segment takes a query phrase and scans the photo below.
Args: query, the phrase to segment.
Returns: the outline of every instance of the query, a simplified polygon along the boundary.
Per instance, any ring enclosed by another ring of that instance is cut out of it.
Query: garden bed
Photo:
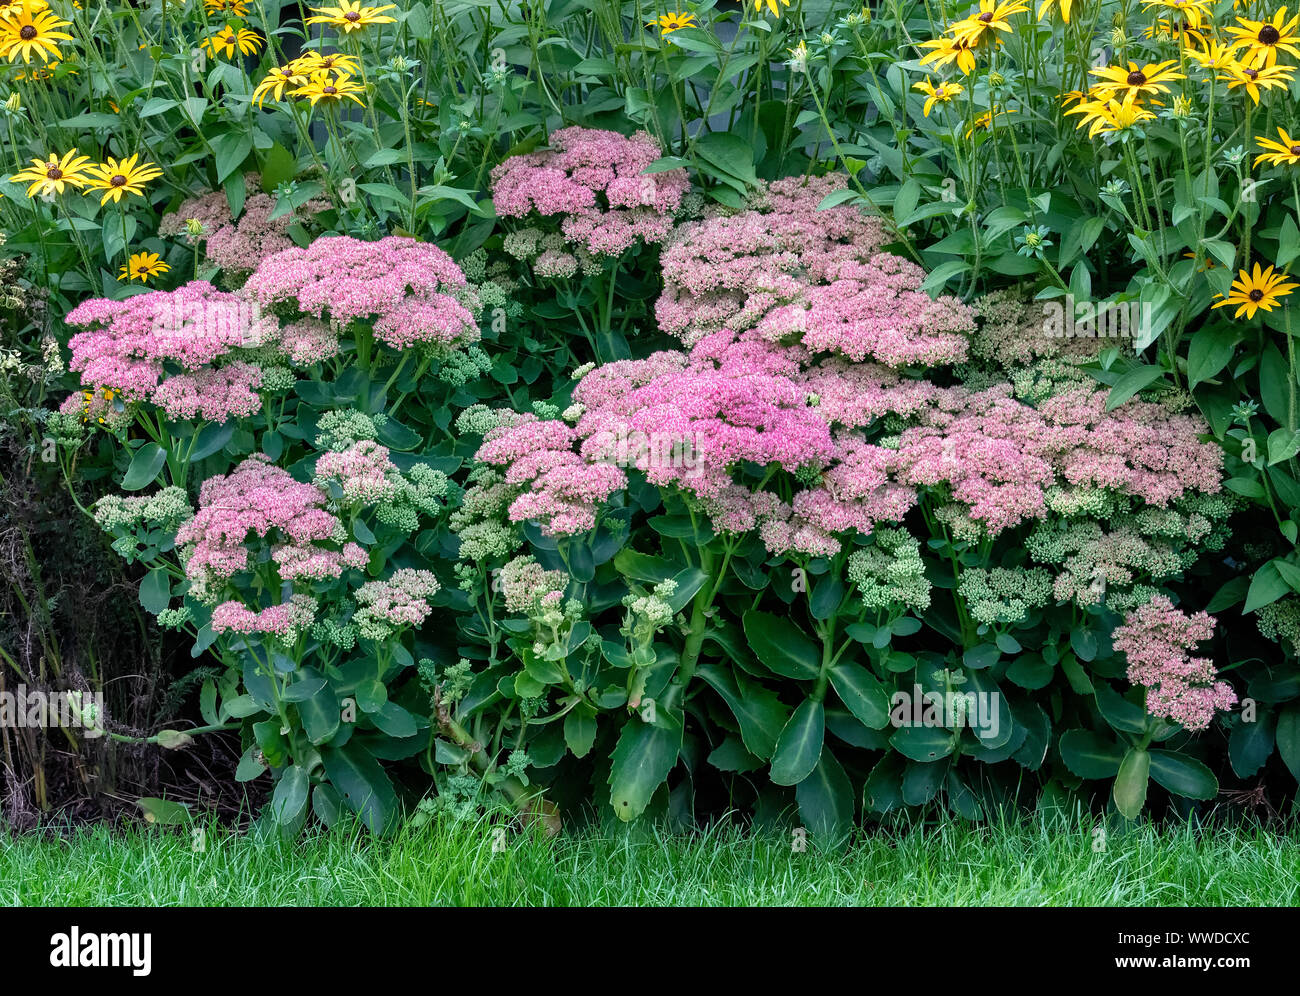
[[[714,872],[752,847],[758,878],[718,893],[730,901],[790,901],[780,842],[793,832],[840,856],[808,886],[821,901],[1087,902],[1184,900],[1208,863],[1165,886],[1136,872],[1193,857],[1206,813],[1289,814],[1300,775],[1300,410],[1290,269],[1300,254],[1298,19],[1263,5],[1187,0],[962,6],[766,1],[670,9],[614,0],[304,6],[275,0],[129,5],[14,0],[0,14],[7,176],[0,185],[0,483],[0,818],[13,829],[132,815],[154,828],[250,822],[340,862],[408,861],[414,826],[462,827],[503,808],[530,833],[554,835],[600,819],[699,828],[736,813],[774,836],[657,843],[670,886],[618,875],[610,888],[544,877],[528,900],[709,902]],[[983,831],[997,816],[1064,810],[1130,829],[1119,878],[1073,832]],[[1025,871],[998,886],[973,871],[922,881],[882,873],[883,849],[961,860],[986,845]],[[1214,898],[1248,903],[1279,856],[1267,833],[1229,831],[1207,850],[1241,863]],[[596,868],[631,844],[587,832],[520,851],[518,861]],[[452,870],[483,857],[449,831],[418,838]],[[92,833],[71,846],[135,849],[184,838]],[[343,851],[323,829],[357,822],[382,841]],[[32,841],[4,858],[53,872],[54,852]],[[222,845],[256,871],[263,845],[244,837]],[[410,892],[417,901],[475,901],[495,894],[471,891]],[[344,883],[339,901],[400,901]],[[900,818],[939,828],[878,837]],[[1068,853],[1076,883],[1050,869]]]

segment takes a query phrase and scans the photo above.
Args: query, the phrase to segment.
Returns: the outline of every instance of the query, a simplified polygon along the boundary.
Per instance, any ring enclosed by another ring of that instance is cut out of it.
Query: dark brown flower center
[[[1280,34],[1277,28],[1270,24],[1266,24],[1260,30],[1257,37],[1259,42],[1266,45],[1274,45],[1280,40]]]
[[[351,22],[355,22],[360,20],[360,14],[355,11],[349,11],[344,14],[345,19]]]
[[[1264,296],[1264,292],[1257,288],[1250,291],[1248,295],[1251,301],[1256,302],[1260,301]]]
[[[148,275],[150,271],[148,265],[142,265],[138,267],[137,272],[142,275]]]
[[[19,34],[20,38],[24,40],[30,40],[36,37],[37,33],[37,29],[31,25],[25,25],[20,29]]]
[[[121,174],[115,174],[109,181],[111,186],[116,187],[121,187],[127,183],[127,177]]]
[[[1300,145],[1292,145],[1289,150],[1292,156],[1300,157]]]
[[[1243,73],[1252,81],[1258,77],[1260,71],[1249,68],[1243,68]]]
[[[977,19],[986,24],[992,21],[994,16],[992,12],[984,12],[979,15]]]
[[[1147,77],[1140,71],[1132,71],[1127,77],[1127,84],[1134,87],[1144,85],[1147,81]]]
[[[322,93],[328,95],[333,95],[337,94],[337,88],[331,85],[323,87]]]
[[[62,170],[55,164],[52,163],[47,166],[46,174],[48,179],[55,180],[61,179],[64,175]]]

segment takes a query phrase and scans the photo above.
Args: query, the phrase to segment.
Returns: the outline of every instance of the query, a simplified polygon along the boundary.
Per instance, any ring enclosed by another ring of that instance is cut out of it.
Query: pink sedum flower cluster
[[[941,365],[964,358],[967,342],[963,333],[971,327],[971,314],[957,299],[945,296],[935,300],[917,289],[925,274],[917,266],[899,257],[882,252],[852,269],[855,276],[804,289],[793,302],[771,309],[755,326],[759,335],[774,340],[797,338],[811,351],[836,353],[858,362],[871,358],[891,367]]]
[[[549,532],[570,533],[591,529],[596,511],[588,505],[625,486],[624,469],[636,468],[653,484],[680,491],[696,500],[722,532],[758,530],[771,553],[835,554],[846,536],[906,517],[924,488],[978,532],[991,535],[1046,515],[1047,494],[1065,490],[1102,491],[1161,506],[1190,493],[1219,491],[1222,453],[1199,441],[1197,420],[1142,401],[1106,413],[1104,390],[1074,389],[1034,407],[1013,397],[1010,384],[981,390],[944,388],[901,369],[963,360],[974,314],[952,297],[933,300],[919,289],[925,274],[911,263],[878,250],[884,236],[878,221],[847,205],[818,211],[821,200],[843,186],[839,179],[791,179],[771,184],[753,210],[684,224],[662,255],[666,289],[656,311],[662,328],[692,347],[603,365],[584,374],[572,394],[574,426],[528,418],[498,427],[487,436],[479,458],[504,470],[512,522],[538,518]],[[869,442],[882,418],[910,424],[893,443]],[[794,489],[787,499],[764,490],[773,471],[786,471]],[[758,480],[742,469],[762,467]]]
[[[392,235],[371,243],[345,236],[321,237],[305,248],[293,247],[263,260],[246,283],[243,291],[263,308],[291,307],[301,314],[346,325],[355,320],[372,320],[376,338],[397,350],[419,345],[452,351],[479,340],[479,331],[473,314],[477,304],[463,272],[446,252],[430,244]]]
[[[1226,682],[1218,680],[1212,661],[1207,658],[1190,656],[1196,644],[1212,637],[1215,620],[1204,611],[1189,615],[1178,610],[1166,596],[1158,595],[1127,615],[1123,624],[1114,629],[1112,641],[1115,649],[1125,654],[1128,661],[1128,677],[1132,683],[1145,686],[1147,711],[1153,716],[1177,722],[1190,731],[1204,730],[1209,725],[1218,710],[1229,710],[1237,701],[1236,694]]]
[[[294,223],[301,223],[330,206],[326,200],[310,200],[298,208],[272,220],[277,198],[258,190],[261,177],[254,173],[244,176],[247,195],[239,218],[232,220],[226,191],[216,191],[185,200],[174,212],[164,215],[159,224],[159,234],[175,237],[186,233],[186,222],[197,220],[203,229],[200,239],[206,240],[206,258],[229,277],[246,275],[267,257],[292,247],[289,229]]]
[[[935,300],[919,290],[925,273],[914,264],[879,249],[885,239],[881,223],[846,204],[819,211],[821,201],[844,186],[842,177],[792,178],[771,183],[757,207],[737,214],[717,216],[682,226],[662,254],[665,290],[655,306],[659,327],[690,345],[723,328],[738,333],[752,330],[763,338],[782,343],[801,342],[809,351],[834,353],[858,361],[872,358],[891,366],[928,365],[952,362],[965,358],[968,332],[975,326],[972,311],[948,295]]]
[[[294,243],[288,234],[290,226],[330,206],[326,200],[311,200],[295,211],[272,219],[277,199],[265,193],[256,193],[246,200],[243,212],[237,222],[220,226],[209,234],[207,240],[207,258],[229,275],[245,275],[256,268],[265,259],[293,247]]]
[[[712,496],[731,482],[727,469],[738,463],[775,464],[792,471],[826,462],[833,454],[829,428],[806,403],[805,393],[790,379],[732,367],[714,368],[702,365],[680,369],[623,392],[611,391],[608,382],[600,384],[600,402],[585,390],[585,379],[574,392],[573,400],[588,407],[576,426],[584,459],[594,463],[614,462],[638,467],[653,484],[681,487],[704,499]]]
[[[84,387],[97,393],[107,388],[128,402],[153,402],[170,418],[221,421],[250,415],[260,407],[259,389],[283,385],[288,365],[305,369],[337,356],[342,326],[353,320],[371,320],[376,339],[396,350],[420,348],[442,356],[479,340],[474,311],[479,304],[462,271],[441,248],[396,236],[370,243],[344,237],[320,238],[306,249],[288,248],[262,261],[243,290],[226,293],[203,281],[191,282],[171,291],[155,290],[118,301],[100,298],[86,301],[69,313],[67,323],[81,330],[71,338],[71,369],[81,374]],[[282,327],[270,309],[289,305],[301,312]],[[276,368],[272,379],[265,365]]]
[[[371,440],[360,440],[346,450],[323,453],[317,461],[314,480],[318,487],[327,487],[330,481],[338,483],[343,503],[372,505],[391,500],[397,491],[397,467],[391,462],[388,448]]]
[[[1065,437],[1058,465],[1062,477],[1072,485],[1100,487],[1115,490],[1161,507],[1190,492],[1217,493],[1222,480],[1222,450],[1216,445],[1198,440],[1207,427],[1199,417],[1172,413],[1162,405],[1133,399],[1112,412],[1105,412],[1107,390],[1075,389],[1044,400],[1038,407],[1046,422]]]
[[[655,485],[681,491],[699,501],[719,530],[739,533],[760,527],[771,552],[835,553],[841,544],[834,534],[856,529],[867,534],[876,521],[900,519],[916,502],[916,490],[891,478],[898,455],[846,431],[834,431],[796,377],[765,372],[740,350],[715,363],[665,351],[639,361],[622,361],[592,370],[580,381],[572,396],[581,411],[574,429],[559,421],[541,422],[530,416],[489,432],[477,458],[504,469],[505,483],[520,490],[508,507],[511,521],[540,518],[549,532],[567,534],[591,529],[596,513],[590,504],[626,486],[625,468],[637,468]],[[785,472],[817,482],[798,491],[791,502],[739,482],[736,468],[749,465]],[[555,475],[584,483],[578,506],[564,500],[579,493],[571,487],[557,497]]]
[[[399,568],[388,580],[364,582],[355,592],[356,610],[353,619],[361,636],[378,641],[387,640],[396,631],[405,627],[421,625],[432,610],[428,600],[438,592],[440,585],[431,571]]]
[[[314,318],[304,318],[285,324],[280,331],[280,347],[296,367],[309,367],[339,354],[339,337],[337,332],[328,322]]]
[[[271,554],[282,580],[337,578],[348,568],[363,568],[369,559],[363,547],[347,541],[340,519],[324,508],[329,496],[316,485],[295,481],[288,472],[271,464],[263,455],[256,455],[243,461],[228,475],[210,478],[201,485],[198,512],[178,530],[176,539],[195,598],[214,597],[231,577],[256,566],[250,535],[271,541]]]
[[[250,609],[238,601],[232,600],[221,603],[212,610],[211,629],[218,634],[234,632],[246,635],[260,634],[272,636],[290,644],[315,621],[318,604],[317,600],[305,594],[299,593],[291,596],[288,601],[257,610]]]
[[[521,253],[534,257],[534,268],[543,276],[571,276],[580,265],[576,252],[595,258],[615,258],[637,244],[660,244],[668,235],[690,184],[684,168],[649,174],[643,171],[664,154],[653,138],[643,131],[629,137],[613,132],[572,126],[553,133],[547,150],[511,157],[495,168],[491,176],[494,206],[499,217],[525,219],[535,217],[559,221],[562,246],[543,245],[535,239]]]
[[[1105,412],[1106,390],[1079,388],[1051,397],[1035,408],[1011,398],[1008,385],[975,392],[959,387],[943,392],[936,407],[921,412],[921,424],[903,432],[899,449],[900,478],[912,485],[945,488],[990,535],[1046,515],[1046,492],[1053,487],[1105,490],[1163,508],[1175,499],[1198,492],[1212,495],[1221,489],[1222,450],[1197,438],[1204,426],[1194,417],[1175,414],[1159,404],[1133,400],[1111,412]]]
[[[538,420],[536,416],[529,415],[488,431],[477,458],[490,465],[505,467],[506,483],[517,490],[507,509],[511,521],[539,520],[549,532],[558,535],[571,535],[588,531],[596,525],[596,506],[627,484],[624,471],[611,464],[589,464],[573,450],[578,435],[563,422]]]
[[[219,291],[207,282],[195,281],[171,291],[153,291],[120,300],[91,299],[76,307],[66,318],[69,325],[85,329],[71,336],[71,369],[81,374],[83,385],[94,390],[112,389],[131,401],[152,401],[173,419],[201,417],[217,421],[249,414],[261,405],[256,393],[262,375],[260,366],[239,360],[243,350],[256,349],[276,340],[277,322],[260,314],[238,295]],[[180,368],[181,373],[167,376],[166,368]]]
[[[220,367],[203,369],[190,374],[178,374],[164,380],[153,393],[150,399],[173,419],[200,419],[222,423],[232,416],[247,416],[256,411],[262,403],[256,392],[262,381],[262,369],[257,365],[235,360]]]

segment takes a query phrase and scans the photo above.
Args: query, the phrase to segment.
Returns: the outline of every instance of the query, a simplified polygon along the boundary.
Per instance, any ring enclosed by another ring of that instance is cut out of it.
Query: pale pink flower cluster
[[[559,604],[570,581],[567,572],[546,570],[530,556],[512,558],[500,570],[499,581],[506,608],[511,613],[526,614],[537,606],[548,607]]]
[[[955,528],[991,535],[1046,515],[1047,493],[1075,492],[1095,505],[1106,493],[1161,506],[1187,494],[1220,490],[1222,453],[1199,440],[1200,422],[1139,400],[1107,413],[1102,389],[1072,390],[1035,407],[1013,397],[1010,383],[982,390],[943,388],[919,375],[918,367],[963,360],[974,313],[950,296],[933,300],[919,289],[925,273],[911,263],[879,251],[885,235],[878,221],[847,205],[819,211],[819,205],[843,180],[793,178],[770,184],[752,210],[685,224],[663,252],[665,291],[656,310],[661,327],[690,345],[690,352],[665,351],[600,366],[582,375],[572,394],[574,427],[530,417],[487,434],[478,458],[503,470],[512,522],[538,519],[549,533],[587,531],[595,521],[594,503],[626,486],[625,469],[637,468],[650,483],[692,496],[720,532],[758,531],[771,554],[829,555],[839,551],[846,536],[903,519],[919,500],[920,489],[930,489]],[[777,471],[785,472],[780,492],[769,483]],[[880,439],[881,420],[895,433]]]
[[[567,245],[595,257],[616,257],[638,243],[653,244],[664,241],[673,226],[673,217],[690,185],[684,168],[645,175],[644,170],[664,153],[653,138],[643,131],[627,137],[614,132],[572,126],[552,133],[548,150],[511,157],[496,167],[491,175],[493,200],[498,217],[525,218],[534,215],[558,220]],[[551,275],[565,275],[576,271],[577,259],[553,248],[536,261]]]
[[[388,448],[371,440],[360,440],[344,451],[323,453],[317,461],[314,480],[318,487],[323,488],[331,481],[339,483],[344,503],[373,505],[392,499],[398,488],[397,468],[390,459]]]
[[[84,329],[71,337],[71,369],[80,373],[84,387],[97,392],[108,388],[128,402],[154,402],[171,418],[221,421],[254,413],[261,404],[256,392],[263,385],[262,361],[280,355],[302,368],[338,355],[341,325],[360,318],[372,319],[376,339],[400,351],[417,346],[446,351],[476,342],[480,334],[473,314],[478,302],[462,271],[441,248],[394,236],[370,243],[344,237],[320,238],[306,249],[290,248],[262,261],[243,290],[227,294],[200,280],[170,291],[152,291],[118,301],[102,298],[85,301],[67,316],[68,325]],[[283,326],[266,308],[288,304],[305,313]]]
[[[932,298],[918,289],[925,273],[914,264],[879,249],[885,238],[880,222],[847,204],[819,211],[822,199],[844,186],[842,177],[789,178],[770,184],[763,204],[739,214],[713,217],[682,226],[662,254],[665,289],[655,308],[660,328],[691,346],[712,332],[753,330],[761,337],[786,344],[800,343],[810,351],[836,353],[857,361],[872,358],[895,367],[953,362],[966,357],[966,334],[974,328],[973,313],[953,297]]]
[[[160,220],[158,228],[159,235],[173,237],[181,235],[186,229],[186,222],[192,219],[200,223],[205,233],[211,233],[225,226],[233,225],[229,202],[224,190],[205,193],[185,200],[175,211],[164,214]],[[248,177],[244,177],[246,191],[248,184]]]
[[[307,367],[335,356],[339,353],[339,335],[328,322],[313,318],[303,318],[288,323],[280,330],[280,348],[294,364],[300,367]]]
[[[240,218],[231,220],[228,198],[224,191],[217,191],[186,200],[173,212],[163,216],[159,225],[159,234],[177,236],[185,232],[186,222],[193,219],[201,223],[206,241],[207,259],[229,275],[247,274],[265,258],[293,246],[289,233],[291,225],[305,221],[329,206],[327,201],[315,199],[274,219],[270,217],[276,205],[276,197],[257,191],[247,196]],[[256,175],[245,176],[245,184],[260,182]]]
[[[343,570],[348,568],[358,570],[365,569],[370,559],[365,549],[355,542],[345,542],[338,551],[331,548],[312,545],[282,544],[274,548],[272,556],[277,565],[278,573],[282,580],[326,580],[339,577]]]
[[[1189,615],[1175,608],[1168,597],[1158,594],[1151,601],[1129,613],[1113,633],[1112,642],[1114,649],[1124,653],[1128,662],[1128,677],[1132,683],[1145,686],[1147,711],[1153,716],[1179,723],[1189,731],[1203,730],[1209,725],[1217,710],[1229,710],[1238,699],[1228,683],[1218,680],[1212,660],[1190,655],[1196,644],[1212,637],[1215,620],[1204,611]]]
[[[236,223],[223,225],[210,233],[207,239],[207,259],[229,274],[244,274],[254,269],[263,259],[295,246],[289,235],[290,226],[328,207],[328,201],[312,200],[295,210],[274,219],[270,217],[276,207],[276,198],[264,193],[257,193],[247,199],[243,212]]]
[[[758,528],[771,553],[832,554],[840,549],[840,537],[852,530],[868,534],[877,521],[899,521],[916,502],[916,489],[898,476],[898,455],[892,450],[868,443],[855,431],[888,414],[912,415],[935,404],[941,389],[877,364],[857,364],[835,357],[814,361],[803,344],[774,344],[751,331],[737,335],[725,330],[702,337],[689,355],[662,351],[642,360],[608,364],[586,373],[572,394],[583,410],[577,424],[583,458],[639,467],[652,483],[675,486],[701,500],[716,529],[736,533]],[[803,482],[788,502],[741,484],[735,471],[745,465],[784,470]]]
[[[230,600],[217,605],[212,611],[211,628],[216,633],[234,632],[244,634],[263,634],[275,636],[286,642],[292,642],[313,623],[318,606],[317,600],[305,594],[295,593],[287,601],[258,610],[250,609],[238,601]]]
[[[1042,417],[1033,409],[1007,396],[1009,391],[999,388],[973,393],[956,388],[944,400],[955,402],[956,412],[934,409],[923,414],[926,423],[903,432],[899,456],[900,477],[911,485],[932,487],[947,486],[953,500],[968,506],[970,517],[984,524],[989,533],[996,533],[1043,514],[1045,490],[1055,482],[1055,475],[1048,457],[1053,447]]]
[[[801,553],[813,556],[830,556],[842,550],[842,537],[853,532],[868,536],[879,522],[899,522],[917,502],[917,490],[895,480],[897,452],[866,442],[854,433],[837,433],[834,438],[834,457],[823,470],[817,483],[794,493],[791,503],[778,502],[770,511],[761,503],[749,502],[765,545],[771,554]],[[723,531],[733,531],[726,519],[719,520],[711,508],[716,527]]]
[[[800,382],[818,407],[820,415],[830,424],[848,427],[868,427],[885,415],[913,416],[933,406],[943,391],[928,380],[905,377],[890,368],[872,363],[850,363],[840,359],[831,359],[811,368],[800,377]]]
[[[80,373],[84,386],[96,390],[110,388],[132,401],[152,401],[173,418],[201,417],[216,421],[250,413],[260,405],[254,392],[262,380],[260,368],[234,359],[242,348],[254,348],[276,340],[276,321],[260,314],[238,295],[218,291],[208,282],[194,281],[172,291],[152,291],[117,301],[101,298],[85,301],[67,316],[67,324],[85,329],[70,338],[70,369]],[[165,366],[180,367],[182,372],[167,378]]]
[[[376,338],[396,349],[405,349],[417,343],[452,350],[478,341],[479,332],[471,306],[475,302],[463,272],[447,253],[434,245],[392,235],[371,243],[345,236],[320,237],[306,248],[292,247],[262,261],[244,286],[244,292],[265,308],[289,305],[303,314],[344,324],[357,320],[373,321]]]
[[[900,519],[916,502],[915,488],[894,479],[898,454],[844,430],[836,433],[799,378],[798,364],[787,366],[790,376],[766,372],[781,363],[770,344],[742,343],[717,351],[717,358],[661,351],[642,360],[614,362],[587,372],[572,394],[581,414],[572,430],[563,422],[526,420],[488,432],[478,458],[505,469],[505,482],[519,490],[508,508],[511,521],[540,518],[549,532],[566,534],[588,530],[594,522],[595,509],[571,503],[573,488],[556,495],[555,475],[585,483],[582,502],[599,501],[627,484],[623,468],[637,467],[654,484],[681,490],[699,500],[718,530],[737,533],[759,528],[772,553],[796,551],[812,554],[834,553],[841,547],[837,535],[853,530],[868,534],[876,521]],[[789,503],[764,490],[755,491],[736,480],[737,469],[751,464],[770,471],[779,470],[816,482],[797,491]],[[891,371],[875,368],[876,384],[899,378]],[[912,387],[905,387],[899,401],[904,407],[915,403]],[[835,372],[815,367],[824,381]]]
[[[539,520],[550,534],[569,535],[589,531],[596,523],[596,506],[627,484],[625,472],[610,464],[588,464],[573,450],[578,435],[563,422],[538,420],[535,415],[527,415],[515,422],[489,430],[478,453],[478,459],[490,465],[505,467],[506,484],[518,489],[507,510],[511,521]]]
[[[585,378],[573,392],[573,399],[587,407],[575,428],[582,439],[581,455],[591,463],[613,461],[627,441],[645,442],[628,453],[630,464],[643,471],[653,484],[678,486],[701,497],[711,497],[731,482],[729,468],[740,463],[775,464],[791,471],[824,464],[834,454],[828,425],[806,403],[806,392],[788,378],[748,372],[734,365],[715,369],[703,364],[671,372],[621,394],[610,392],[608,382],[601,382],[599,392],[587,393]]]
[[[201,485],[198,512],[177,531],[176,543],[182,550],[186,573],[198,598],[217,593],[216,588],[237,573],[254,568],[254,551],[248,544],[250,534],[273,542],[271,553],[282,579],[338,577],[346,567],[363,567],[367,560],[364,549],[354,543],[340,543],[342,528],[339,519],[324,508],[328,495],[312,484],[299,482],[260,454],[245,459],[228,475],[210,478]]]
[[[872,358],[892,367],[940,365],[964,358],[967,345],[965,333],[974,325],[969,310],[955,298],[946,295],[935,299],[917,289],[925,273],[913,263],[888,253],[880,253],[853,268],[854,277],[805,288],[794,301],[771,310],[755,325],[759,334],[772,340],[798,339],[811,351],[837,353],[857,362]]]
[[[643,360],[611,363],[587,373],[572,393],[580,411],[574,430],[560,422],[535,422],[497,431],[479,457],[506,470],[507,484],[545,492],[545,500],[527,491],[510,506],[515,522],[556,512],[547,475],[599,474],[602,466],[638,468],[651,483],[683,490],[703,501],[717,528],[733,532],[759,528],[771,552],[833,553],[847,532],[869,533],[875,522],[900,520],[917,501],[917,488],[938,489],[944,500],[957,503],[990,535],[1045,516],[1048,489],[1100,490],[1159,506],[1189,494],[1219,492],[1222,455],[1215,446],[1199,441],[1199,421],[1138,400],[1106,413],[1104,389],[1072,391],[1035,408],[1011,397],[1008,385],[973,392],[961,387],[944,389],[876,365],[834,360],[799,369],[797,348],[782,358],[778,347],[716,336],[705,338],[691,355],[661,351]],[[784,469],[805,483],[787,503],[749,492],[734,475],[744,465]],[[906,416],[920,423],[903,431],[896,449],[866,442],[856,431],[887,415]],[[590,495],[605,495],[623,486],[621,475],[591,477]],[[570,528],[550,523],[552,531],[571,532],[589,528],[593,517],[568,508]]]
[[[388,638],[395,629],[407,626],[419,626],[427,618],[431,610],[428,600],[439,591],[439,583],[431,571],[413,569],[398,569],[386,580],[365,582],[356,591],[354,595],[358,608],[353,618],[361,635],[370,639],[382,640]]]
[[[1082,388],[1061,393],[1040,403],[1039,410],[1048,424],[1064,436],[1058,467],[1065,480],[1076,486],[1095,486],[1116,490],[1162,507],[1191,490],[1214,494],[1221,489],[1223,449],[1198,438],[1207,429],[1200,417],[1172,413],[1162,405],[1133,399],[1109,414],[1104,410],[1108,391]]]
[[[151,400],[173,419],[202,419],[222,423],[229,418],[249,416],[260,408],[261,400],[256,391],[261,384],[262,369],[254,364],[236,361],[219,367],[202,369],[194,373],[174,375],[164,380],[152,394]]]
[[[1111,412],[1105,412],[1106,390],[1075,389],[1049,399],[1036,409],[1010,397],[1007,386],[972,392],[960,387],[945,391],[936,407],[921,413],[922,424],[906,430],[901,437],[899,457],[900,478],[911,485],[947,488],[952,499],[968,508],[970,516],[992,534],[1045,515],[1046,490],[1054,485],[1104,489],[1159,506],[1193,492],[1216,493],[1221,489],[1222,449],[1197,438],[1204,427],[1195,417],[1175,414],[1159,404],[1133,400]]]

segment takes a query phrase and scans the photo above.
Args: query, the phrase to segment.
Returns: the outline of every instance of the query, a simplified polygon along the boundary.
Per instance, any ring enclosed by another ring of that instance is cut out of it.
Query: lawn
[[[1102,849],[1090,825],[1058,821],[995,826],[921,825],[863,834],[845,849],[794,851],[790,833],[719,828],[689,836],[649,826],[567,831],[552,840],[511,833],[504,837],[487,824],[439,824],[403,830],[388,840],[375,840],[362,831],[317,832],[293,844],[254,833],[233,834],[214,825],[202,832],[96,827],[58,835],[9,837],[0,848],[0,903],[7,905],[329,905],[507,905],[964,905],[1251,906],[1300,904],[1300,851],[1295,828],[1285,833],[1254,828],[1139,827],[1121,835],[1109,834]]]

